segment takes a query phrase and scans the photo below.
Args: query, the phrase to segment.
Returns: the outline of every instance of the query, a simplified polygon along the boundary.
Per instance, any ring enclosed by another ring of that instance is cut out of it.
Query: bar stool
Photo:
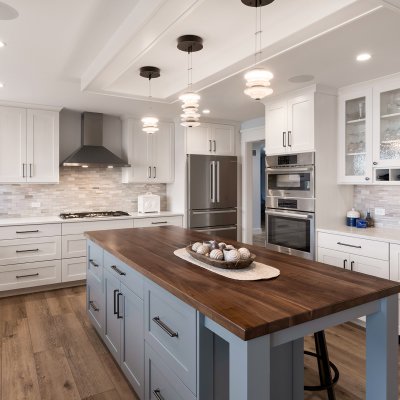
[[[325,333],[323,330],[318,332],[314,333],[314,337],[316,352],[304,351],[304,354],[317,358],[320,382],[320,386],[304,386],[304,389],[308,391],[319,391],[326,390],[328,395],[328,400],[336,400],[334,389],[334,385],[338,382],[339,378],[339,373],[338,369],[329,359],[329,357],[326,342]],[[334,375],[332,379],[331,369],[334,371]]]

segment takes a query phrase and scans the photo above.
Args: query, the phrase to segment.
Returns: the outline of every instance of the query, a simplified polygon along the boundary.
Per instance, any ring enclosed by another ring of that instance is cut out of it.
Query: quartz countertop
[[[357,237],[361,238],[400,244],[400,229],[385,228],[381,227],[365,228],[361,228],[349,227],[345,225],[338,225],[334,226],[326,227],[322,228],[318,228],[317,231],[322,232],[338,234],[349,236]]]
[[[110,220],[132,219],[153,218],[161,217],[178,216],[182,216],[184,213],[178,213],[167,211],[163,211],[159,213],[146,213],[144,214],[135,212],[129,213],[129,216],[111,217],[82,218],[74,219],[63,219],[58,216],[32,217],[6,218],[0,218],[0,227],[5,226],[29,225],[38,224],[66,223],[87,222],[92,222]]]

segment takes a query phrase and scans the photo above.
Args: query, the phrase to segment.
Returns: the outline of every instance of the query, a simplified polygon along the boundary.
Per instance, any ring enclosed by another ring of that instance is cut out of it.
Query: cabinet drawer
[[[191,392],[170,369],[166,363],[162,361],[158,354],[146,343],[145,346],[145,375],[146,379],[145,386],[145,400],[157,400],[157,394],[159,399],[170,400],[195,400],[196,398]]]
[[[68,235],[62,236],[62,258],[86,257],[87,251],[87,240],[83,234],[78,234],[74,235]]]
[[[87,284],[87,310],[89,318],[101,336],[104,334],[105,310],[104,300],[105,298],[101,286],[95,281],[88,279]]]
[[[168,217],[150,217],[144,218],[134,219],[134,228],[143,227],[150,227],[168,225],[173,225],[182,227],[182,216],[170,216]]]
[[[0,291],[11,290],[57,283],[61,282],[61,261],[57,260],[52,260],[50,261],[45,261],[21,264],[8,265],[0,267]]]
[[[4,240],[0,241],[0,265],[14,264],[26,262],[31,262],[60,259],[61,257],[61,239],[60,235],[55,237],[31,238],[25,239]]]
[[[127,287],[135,294],[141,299],[143,299],[143,276],[136,271],[132,268],[122,262],[108,252],[104,251],[104,268],[115,276]]]
[[[62,282],[66,282],[86,279],[86,257],[78,257],[80,258],[62,259]]]
[[[69,235],[82,234],[87,231],[106,230],[115,229],[132,228],[133,224],[132,219],[115,219],[111,220],[93,221],[78,222],[62,223],[62,235]]]
[[[151,282],[146,280],[145,285],[145,338],[148,342],[160,355],[164,360],[168,366],[183,382],[194,394],[196,391],[196,310],[186,304],[168,292]]]
[[[103,256],[104,252],[102,248],[90,241],[87,241],[87,276],[91,275],[96,278],[99,283],[102,283],[103,279]]]
[[[321,247],[340,251],[352,254],[360,255],[373,258],[385,260],[389,260],[389,245],[388,243],[354,237],[320,232],[318,234],[318,246]]]
[[[30,225],[24,225],[6,226],[0,227],[0,240],[16,239],[31,238],[40,237],[44,237],[61,236],[61,224],[32,224]]]

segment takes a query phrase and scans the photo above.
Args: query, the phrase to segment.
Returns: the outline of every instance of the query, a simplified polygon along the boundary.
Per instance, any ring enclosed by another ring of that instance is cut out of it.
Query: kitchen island
[[[397,400],[397,295],[400,291],[399,283],[372,277],[252,246],[246,246],[257,256],[257,260],[279,269],[281,273],[278,278],[266,281],[240,281],[228,279],[198,267],[175,256],[174,251],[196,241],[206,239],[204,234],[171,226],[88,232],[88,312],[94,325],[141,398],[148,399],[182,400],[189,399],[219,400],[219,395],[214,395],[220,374],[214,372],[215,335],[229,344],[229,365],[227,391],[231,400],[276,399],[303,399],[303,339],[305,335],[367,315],[367,400]],[[236,246],[243,246],[235,241],[231,243]]]

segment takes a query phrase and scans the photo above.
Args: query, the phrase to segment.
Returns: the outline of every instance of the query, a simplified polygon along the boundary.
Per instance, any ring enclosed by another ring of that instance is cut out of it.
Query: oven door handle
[[[314,217],[314,215],[307,214],[291,213],[287,213],[276,211],[266,211],[265,213],[268,215],[272,215],[291,218],[309,219],[313,219]]]
[[[266,172],[268,173],[277,174],[282,173],[293,172],[294,174],[298,172],[304,172],[313,171],[315,167],[311,166],[309,167],[296,167],[278,168],[274,168],[270,167],[266,168]]]

